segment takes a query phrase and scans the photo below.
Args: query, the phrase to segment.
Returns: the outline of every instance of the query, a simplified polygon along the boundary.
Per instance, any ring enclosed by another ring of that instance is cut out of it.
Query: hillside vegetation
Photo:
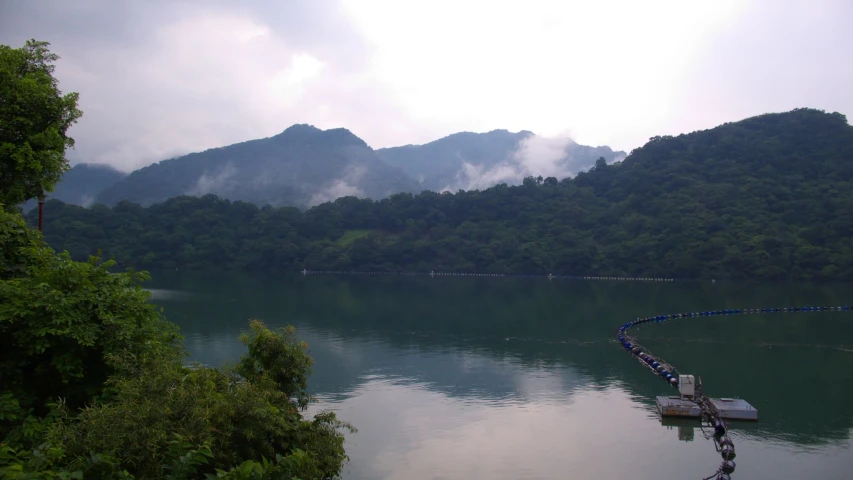
[[[240,200],[259,204],[284,205],[305,207],[347,195],[353,195],[380,198],[394,192],[418,190],[418,184],[400,169],[384,163],[365,142],[344,128],[321,130],[309,125],[295,125],[272,137],[248,141],[162,161],[137,170],[99,193],[95,202],[112,205],[124,199],[147,206],[180,195],[200,196],[210,193],[234,200]]]
[[[676,137],[655,137],[620,163],[610,164],[601,158],[591,170],[572,179],[528,178],[519,187],[500,185],[479,192],[396,194],[379,202],[346,197],[308,209],[262,207],[205,196],[201,198],[180,197],[146,208],[124,201],[112,208],[97,206],[89,210],[49,201],[45,229],[48,242],[81,258],[99,248],[123,265],[154,269],[242,269],[280,272],[313,269],[429,270],[510,273],[545,273],[619,275],[654,275],[685,278],[853,279],[853,129],[842,114],[799,108],[787,113],[767,114]]]
[[[475,184],[486,188],[501,182],[519,183],[525,176],[557,171],[570,175],[588,168],[601,156],[609,161],[624,157],[624,152],[615,152],[606,146],[592,147],[577,144],[568,139],[551,139],[537,136],[527,131],[516,133],[500,130],[484,133],[461,132],[423,145],[412,145],[373,150],[361,139],[344,128],[321,130],[309,125],[294,125],[277,135],[184,155],[146,166],[127,174],[114,169],[108,165],[78,164],[65,173],[50,196],[66,203],[87,207],[98,202],[110,206],[124,200],[147,206],[179,195],[198,196],[213,194],[225,199],[245,201],[259,205],[308,207],[345,196],[380,199],[394,193],[453,190]],[[35,200],[23,205],[25,212],[36,206]]]

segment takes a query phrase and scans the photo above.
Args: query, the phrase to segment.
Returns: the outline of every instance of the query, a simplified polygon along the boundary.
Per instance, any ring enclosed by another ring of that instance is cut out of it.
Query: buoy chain
[[[481,273],[466,272],[406,271],[378,271],[356,270],[310,270],[306,268],[298,272],[304,275],[318,275],[322,274],[349,275],[390,276],[427,276],[434,277],[438,276],[443,277],[447,276],[458,277],[501,277],[524,278],[546,278],[550,280],[557,279],[582,280],[603,280],[626,281],[665,282],[674,282],[678,280],[674,278],[654,277],[603,276],[536,274]]]
[[[675,367],[652,354],[626,333],[632,327],[650,323],[660,323],[670,319],[745,314],[812,312],[832,311],[837,312],[850,312],[850,305],[825,307],[808,306],[796,307],[780,307],[731,309],[669,314],[640,318],[625,324],[618,329],[617,337],[624,349],[644,365],[674,388],[679,389],[679,378]],[[710,399],[704,394],[700,378],[693,395],[693,400],[700,408],[700,421],[706,423],[714,428],[714,436],[715,448],[721,455],[723,462],[714,474],[702,480],[729,480],[735,468],[734,458],[736,456],[732,440],[727,435],[727,427],[718,410]]]

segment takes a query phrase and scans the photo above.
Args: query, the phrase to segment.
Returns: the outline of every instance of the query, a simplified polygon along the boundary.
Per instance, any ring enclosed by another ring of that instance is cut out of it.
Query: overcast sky
[[[688,132],[766,112],[811,107],[853,115],[853,0],[684,1],[522,0],[148,0],[126,1],[102,0],[1,0],[0,5],[0,43],[18,47],[29,37],[49,41],[62,58],[56,70],[64,91],[79,91],[84,118],[72,130],[78,146],[69,155],[73,162],[109,163],[127,171],[177,154],[273,135],[295,123],[310,123],[321,128],[346,127],[376,148],[429,141],[458,131],[529,130],[548,136],[569,135],[581,144],[606,145],[627,151],[643,144],[650,136]]]

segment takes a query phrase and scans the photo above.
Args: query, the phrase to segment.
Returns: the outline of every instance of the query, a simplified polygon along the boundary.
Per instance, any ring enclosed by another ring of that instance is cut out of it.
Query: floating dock
[[[679,396],[658,396],[656,399],[657,409],[662,416],[683,417],[691,417],[698,418],[702,415],[700,406],[690,399]],[[746,401],[742,399],[726,398],[711,398],[710,400],[719,412],[722,419],[758,421],[758,411]]]

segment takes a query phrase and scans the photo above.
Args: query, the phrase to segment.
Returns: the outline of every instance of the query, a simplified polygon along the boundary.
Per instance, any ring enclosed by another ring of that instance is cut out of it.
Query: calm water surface
[[[841,305],[853,303],[851,285],[802,285],[600,282],[493,279],[363,278],[322,276],[270,278],[159,275],[148,285],[169,319],[180,325],[193,359],[212,365],[236,359],[244,352],[237,338],[251,317],[262,319],[270,326],[293,324],[308,343],[316,363],[310,386],[320,401],[312,409],[332,409],[360,430],[347,438],[346,479],[697,479],[712,474],[721,460],[693,421],[661,423],[654,410],[654,395],[671,393],[669,388],[622,351],[613,338],[616,327],[638,316],[707,309],[800,305]],[[730,427],[737,451],[735,479],[807,478],[853,479],[853,401],[853,313],[828,313],[782,314],[678,320],[643,328],[636,335],[648,347],[687,373],[700,374],[710,395],[744,397],[760,411],[759,423],[735,423]]]

